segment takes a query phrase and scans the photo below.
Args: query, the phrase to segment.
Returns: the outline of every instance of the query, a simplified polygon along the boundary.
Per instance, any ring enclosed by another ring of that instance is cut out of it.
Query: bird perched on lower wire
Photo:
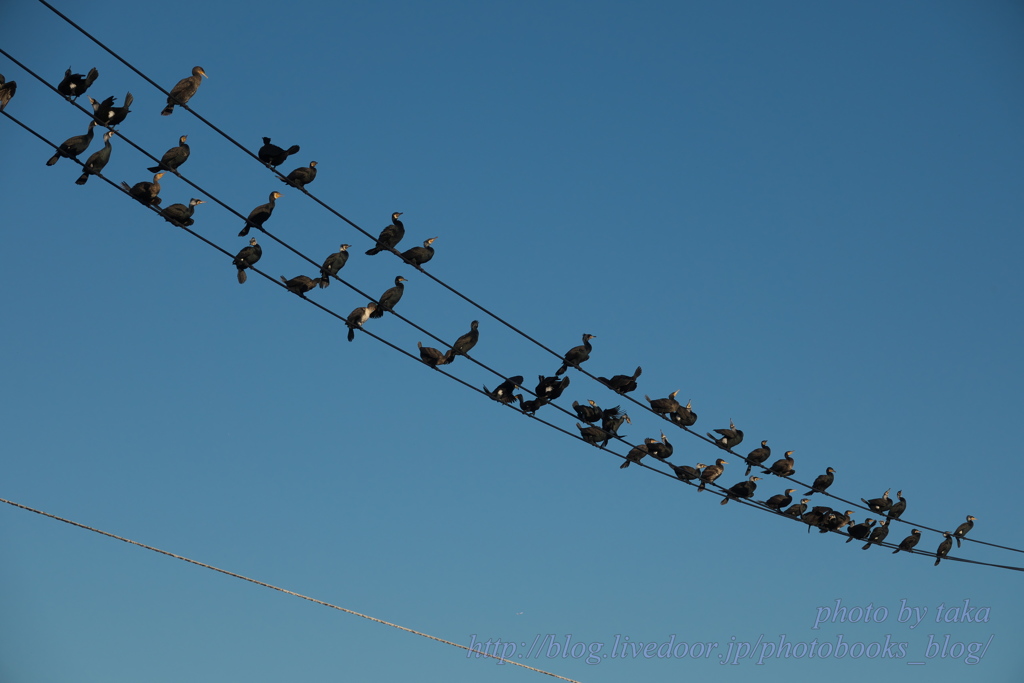
[[[263,231],[263,224],[269,219],[273,212],[275,205],[277,199],[283,196],[281,193],[274,191],[270,193],[268,202],[258,206],[251,211],[242,230],[238,234],[238,236],[246,236],[249,232],[250,228],[254,227]]]
[[[677,478],[683,481],[691,481],[700,477],[702,470],[706,467],[703,463],[699,463],[695,466],[684,465],[680,466],[675,465],[669,462],[668,464],[673,470]]]
[[[17,89],[17,85],[16,81],[6,81],[5,77],[0,73],[0,111],[3,111],[15,94]]]
[[[286,177],[280,180],[300,190],[304,190],[305,185],[309,184],[315,179],[317,174],[317,161],[311,161],[308,167],[299,167],[290,172]]]
[[[320,278],[314,279],[304,275],[300,275],[288,280],[284,275],[279,277],[289,291],[304,298],[305,293],[310,291],[318,286]]]
[[[66,140],[57,148],[55,153],[46,163],[47,167],[56,164],[61,157],[73,159],[77,159],[77,156],[85,151],[91,143],[94,135],[93,129],[97,125],[95,121],[90,120],[87,131],[85,134],[70,137]]]
[[[355,308],[346,319],[346,324],[349,328],[347,338],[349,342],[353,341],[355,336],[355,330],[357,327],[361,328],[376,308],[376,302],[370,302],[364,307]]]
[[[835,470],[831,467],[828,467],[825,473],[816,477],[810,490],[803,495],[811,496],[815,493],[824,493],[834,481],[834,474]]]
[[[191,72],[191,76],[181,79],[171,90],[167,98],[167,104],[162,111],[161,115],[166,116],[172,114],[175,105],[185,105],[196,93],[203,79],[208,77],[202,67],[196,65]]]
[[[603,449],[607,446],[608,442],[613,436],[597,426],[587,426],[585,427],[576,422],[576,427],[580,430],[582,439],[588,443],[599,447]]]
[[[468,356],[468,352],[475,346],[479,339],[479,332],[478,330],[479,322],[475,320],[471,322],[471,328],[469,332],[459,337],[446,354],[445,364],[450,364],[454,359],[458,355]]]
[[[902,540],[897,548],[891,554],[895,554],[901,551],[913,552],[920,539],[921,533],[918,529],[912,529],[911,534]]]
[[[288,156],[298,153],[300,149],[299,145],[294,145],[287,149],[287,150],[271,143],[271,138],[267,137],[262,137],[264,144],[258,151],[257,157],[270,167],[275,168],[282,163],[287,160]]]
[[[722,500],[719,504],[723,505],[727,504],[730,499],[751,498],[755,491],[757,486],[756,482],[762,479],[756,476],[751,476],[749,480],[740,482],[735,484],[726,491],[727,495]]]
[[[848,543],[854,540],[863,540],[868,537],[876,521],[874,519],[868,518],[863,521],[863,522],[850,526],[847,531],[848,537],[846,542]]]
[[[628,452],[624,461],[620,466],[620,470],[626,468],[632,463],[638,463],[649,453],[648,448],[648,444],[656,442],[654,439],[646,438],[643,444],[639,444],[632,447],[630,451]]]
[[[428,239],[423,242],[423,246],[414,247],[402,253],[401,256],[406,262],[418,269],[433,258],[435,251],[431,245],[438,237]]]
[[[563,356],[563,363],[555,374],[557,376],[564,374],[570,366],[579,369],[580,364],[586,361],[589,357],[592,347],[589,340],[597,336],[585,332],[582,336],[583,344],[572,348]]]
[[[349,257],[348,249],[352,246],[348,244],[340,244],[339,251],[329,255],[324,261],[321,267],[320,287],[325,288],[329,286],[331,278],[335,276],[345,265]]]
[[[58,84],[57,89],[59,93],[63,95],[68,99],[75,99],[84,94],[87,90],[96,80],[99,74],[96,68],[91,68],[87,75],[72,73],[70,66],[66,71],[63,80]]]
[[[514,376],[507,379],[500,384],[492,391],[485,386],[483,388],[485,393],[494,400],[507,405],[515,401],[514,390],[521,385],[524,376]]]
[[[163,170],[171,172],[180,177],[178,169],[190,157],[190,148],[186,141],[188,135],[183,135],[179,137],[179,145],[169,149],[163,154],[159,163],[155,166],[147,168],[149,171],[155,173]]]
[[[393,308],[400,300],[404,292],[404,285],[401,283],[407,280],[403,277],[397,276],[394,281],[394,286],[385,291],[381,296],[375,310],[371,313],[370,317],[376,319],[382,318],[385,311],[393,312]]]
[[[122,181],[121,186],[128,194],[141,203],[146,206],[155,206],[161,204],[161,199],[158,195],[161,188],[159,181],[164,175],[163,171],[155,174],[152,181],[142,181],[131,186],[126,182]]]
[[[797,489],[785,489],[784,494],[776,494],[767,499],[764,504],[767,508],[778,511],[792,503],[792,495]]]
[[[723,449],[729,449],[739,444],[743,439],[743,431],[737,428],[730,418],[730,428],[716,429],[715,432],[720,435],[717,439],[710,432],[706,434],[717,446]]]
[[[638,366],[632,375],[616,375],[611,378],[598,377],[598,380],[617,393],[623,395],[638,388],[636,380],[642,372],[642,368]]]
[[[943,533],[944,539],[939,545],[935,554],[936,558],[934,566],[938,566],[941,560],[948,555],[952,547],[953,542],[951,533],[947,531]]]
[[[744,458],[747,464],[747,468],[745,476],[749,476],[751,469],[756,466],[760,466],[770,457],[771,449],[767,444],[767,440],[762,440],[760,447],[753,450]]]
[[[404,236],[405,232],[404,224],[399,218],[404,212],[394,212],[392,215],[392,224],[386,226],[382,230],[377,239],[377,244],[372,248],[366,251],[366,255],[375,255],[381,251],[388,250],[393,251],[394,249]]]
[[[247,277],[245,270],[259,261],[262,255],[262,250],[255,237],[249,240],[249,246],[243,248],[234,258],[233,263],[237,269],[237,279],[239,284],[245,284]]]
[[[548,403],[548,400],[543,398],[537,398],[525,401],[522,395],[518,395],[515,397],[519,400],[521,412],[532,416],[539,408]]]
[[[672,422],[678,426],[683,427],[690,427],[696,423],[698,415],[692,411],[692,402],[689,400],[685,406],[681,406],[673,413],[669,417]]]
[[[724,465],[728,463],[719,457],[714,465],[705,466],[700,475],[701,483],[698,488],[698,492],[705,490],[706,485],[711,483],[721,476],[724,471]]]
[[[961,548],[961,539],[965,537],[968,532],[973,528],[976,519],[974,516],[968,515],[965,522],[958,526],[953,533],[953,537],[956,539],[957,547]]]
[[[790,516],[801,520],[807,509],[810,499],[804,498],[798,503],[793,505],[784,511],[784,515]]]
[[[436,348],[423,346],[421,341],[416,343],[419,349],[421,361],[433,368],[446,363],[445,357],[445,353]]]
[[[194,224],[192,217],[196,206],[206,202],[197,198],[192,198],[188,205],[177,203],[160,210],[160,214],[169,222],[179,227],[188,227]]]
[[[560,379],[556,376],[552,377],[547,377],[539,375],[539,382],[534,393],[539,397],[543,397],[549,401],[558,399],[570,383],[570,377],[565,377]]]
[[[93,108],[93,118],[101,125],[111,128],[124,120],[130,111],[129,107],[133,102],[133,95],[129,92],[125,95],[124,105],[120,107],[115,106],[116,98],[111,96],[100,102],[95,101],[90,97],[88,98]]]
[[[862,550],[866,550],[873,544],[880,544],[887,536],[889,529],[887,519],[883,519],[878,524],[871,532],[867,543],[862,548]]]
[[[76,180],[76,185],[83,185],[87,182],[90,175],[99,174],[109,161],[112,149],[110,142],[110,138],[114,135],[114,131],[109,130],[103,135],[104,147],[90,155],[83,167],[83,172],[80,177]]]

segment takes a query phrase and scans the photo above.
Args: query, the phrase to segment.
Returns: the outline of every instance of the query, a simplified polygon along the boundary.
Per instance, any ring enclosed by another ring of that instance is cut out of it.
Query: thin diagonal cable
[[[0,497],[0,502],[58,521],[148,550],[263,587],[296,597],[358,617],[448,645],[496,659],[503,663],[513,664],[517,666],[572,683],[580,683],[578,681],[492,654],[473,649],[461,644],[343,607],[233,572],[133,540],[16,502]]]

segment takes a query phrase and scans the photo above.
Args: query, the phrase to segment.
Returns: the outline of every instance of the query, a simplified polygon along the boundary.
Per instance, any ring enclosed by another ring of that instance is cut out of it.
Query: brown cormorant
[[[103,135],[104,147],[90,155],[83,168],[83,172],[79,178],[75,181],[77,185],[84,185],[87,181],[90,175],[100,173],[105,166],[109,161],[111,153],[112,147],[110,143],[110,138],[114,135],[114,131],[109,130]]]
[[[691,481],[700,477],[702,469],[706,466],[702,463],[699,463],[694,467],[686,465],[678,466],[670,462],[668,464],[673,470],[678,479],[682,481]]]
[[[787,506],[792,502],[792,495],[797,489],[786,489],[784,494],[775,494],[765,501],[764,505],[770,509],[778,511]]]
[[[438,365],[446,364],[445,353],[436,348],[423,346],[421,341],[416,343],[419,349],[421,361],[435,369]]]
[[[376,319],[383,317],[384,310],[393,312],[393,308],[400,300],[404,292],[404,285],[401,283],[407,280],[403,277],[397,276],[394,281],[394,286],[385,291],[380,297],[377,308],[371,313],[370,317]]]
[[[288,280],[284,275],[279,277],[289,291],[297,295],[304,297],[305,293],[310,291],[318,286],[320,278],[314,279],[304,275],[300,275]]]
[[[185,105],[196,93],[204,77],[208,77],[202,67],[196,65],[191,72],[191,76],[181,79],[171,90],[167,98],[167,104],[162,111],[161,115],[166,116],[171,114],[175,105]]]
[[[953,533],[953,537],[956,539],[957,547],[961,548],[961,539],[965,537],[968,532],[973,528],[976,517],[968,515],[965,522],[958,526]]]
[[[520,386],[523,380],[523,376],[513,376],[505,380],[492,391],[483,386],[484,391],[490,398],[506,405],[512,403],[515,399],[514,390]]]
[[[247,279],[245,270],[260,260],[262,253],[262,249],[254,236],[249,241],[249,246],[245,247],[238,252],[233,261],[233,265],[237,267],[237,277],[239,284],[245,283]],[[200,200],[193,200],[194,203]],[[188,223],[191,224],[191,219]]]
[[[907,506],[907,502],[902,493],[902,490],[897,492],[898,501],[894,503],[888,512],[888,518],[893,519],[899,519],[905,511]]]
[[[604,449],[612,436],[600,428],[595,426],[587,426],[585,427],[576,422],[576,427],[580,430],[582,439],[586,442]]]
[[[179,227],[190,227],[194,222],[192,218],[195,208],[199,204],[205,203],[204,201],[193,197],[187,206],[179,203],[173,204],[159,211],[161,215],[169,222]]]
[[[190,148],[186,142],[188,136],[184,135],[179,137],[179,145],[171,148],[164,153],[160,161],[156,166],[147,168],[151,172],[157,172],[161,170],[169,171],[180,177],[178,169],[189,157],[190,153]]]
[[[656,440],[650,438],[646,438],[643,444],[639,444],[632,447],[628,453],[624,462],[620,465],[620,469],[626,468],[632,463],[638,463],[649,453],[648,449],[649,443],[656,443]]]
[[[887,519],[883,519],[877,523],[879,524],[871,532],[867,543],[862,548],[862,550],[866,550],[873,544],[880,544],[887,536],[889,529]]]
[[[130,111],[129,108],[134,99],[132,94],[128,92],[125,97],[125,104],[121,107],[114,106],[116,98],[111,96],[100,102],[95,101],[90,97],[88,98],[93,108],[93,118],[101,125],[111,128],[124,120]]]
[[[438,237],[428,239],[423,242],[423,246],[411,248],[400,255],[408,263],[418,269],[433,258],[435,251],[431,245]]]
[[[549,401],[558,399],[570,383],[570,378],[546,377],[538,374],[539,382],[534,393],[537,397],[542,397]]]
[[[271,143],[271,138],[267,137],[263,137],[263,145],[258,152],[258,158],[270,167],[275,168],[282,163],[291,155],[298,153],[300,149],[299,145],[294,145],[286,150]]]
[[[710,433],[706,435],[719,447],[727,450],[739,444],[743,439],[743,431],[736,428],[732,420],[730,418],[730,427],[727,429],[719,429],[713,430],[721,436],[717,438]]]
[[[848,534],[847,543],[848,543],[854,540],[864,540],[871,532],[872,527],[875,525],[875,519],[868,518],[862,522],[849,527],[847,532]]]
[[[751,476],[749,480],[740,482],[735,484],[726,491],[727,495],[722,500],[719,504],[723,505],[727,504],[730,499],[751,498],[755,491],[757,486],[756,482],[762,479],[756,476]]]
[[[666,436],[662,430],[661,435],[661,441],[652,440],[653,442],[648,447],[648,451],[651,456],[661,461],[664,461],[671,457],[674,451],[674,446],[668,440]]]
[[[65,141],[57,148],[56,152],[46,163],[47,166],[52,166],[62,157],[76,159],[78,155],[85,151],[91,143],[94,133],[93,128],[97,125],[95,121],[90,121],[88,126],[87,133],[82,135],[72,136]]]
[[[317,174],[317,161],[311,161],[308,167],[299,167],[290,172],[282,181],[300,190],[304,190],[305,185],[309,184],[315,179]]]
[[[598,377],[598,380],[617,393],[623,395],[638,388],[636,380],[642,372],[642,368],[638,366],[633,375],[629,376],[623,375],[616,375],[611,378]]]
[[[124,181],[121,182],[121,187],[139,202],[146,206],[156,206],[161,203],[161,199],[158,195],[161,188],[159,181],[165,174],[162,172],[154,174],[152,182],[148,181],[142,181],[130,186]]]
[[[795,472],[794,465],[795,461],[792,455],[795,451],[786,451],[783,458],[778,460],[768,469],[763,469],[763,473],[770,474],[774,474],[778,476],[792,476]]]
[[[601,419],[603,410],[592,400],[588,400],[586,405],[579,404],[577,401],[573,401],[572,406],[579,418],[583,421],[589,423],[593,423]]]
[[[392,224],[383,228],[377,240],[377,245],[366,251],[366,255],[374,255],[384,250],[389,250],[394,251],[394,247],[399,243],[404,236],[405,232],[405,228],[403,223],[399,218],[404,212],[394,212],[392,215]]]
[[[66,71],[63,79],[57,87],[59,93],[70,99],[80,97],[93,84],[98,77],[98,72],[96,68],[91,68],[87,75],[77,74],[73,74],[70,67]]]
[[[263,230],[264,222],[269,219],[273,212],[276,200],[283,196],[281,193],[274,191],[269,194],[269,201],[265,204],[258,206],[251,211],[247,219],[244,227],[238,234],[238,236],[244,236],[248,234],[251,227]]]
[[[747,464],[745,476],[749,476],[753,466],[760,466],[770,457],[771,449],[767,444],[767,440],[763,440],[760,447],[753,450],[744,458]]]
[[[706,485],[711,483],[721,476],[724,471],[724,465],[728,463],[720,458],[716,460],[715,465],[709,465],[704,467],[700,475],[701,483],[698,488],[698,491],[702,491],[705,489]]]
[[[3,111],[16,92],[17,86],[16,81],[6,81],[4,76],[0,73],[0,111]]]
[[[883,494],[881,498],[872,499],[870,500],[861,499],[869,508],[872,512],[885,513],[892,507],[893,502],[889,497],[889,491],[892,489],[887,489]]]
[[[645,394],[644,398],[650,403],[651,410],[659,415],[664,416],[675,413],[681,406],[675,397],[679,392],[679,390],[675,390],[666,398],[656,399],[652,399]]]
[[[566,372],[569,366],[579,369],[579,365],[586,361],[589,357],[592,347],[589,340],[597,337],[595,335],[584,333],[582,337],[583,344],[572,348],[563,356],[563,363],[559,369],[555,374],[558,376]]]
[[[902,540],[897,548],[893,551],[892,555],[902,551],[907,551],[912,553],[914,548],[918,543],[920,539],[921,533],[918,529],[912,529],[911,534]]]
[[[800,502],[789,507],[783,514],[794,517],[801,520],[807,509],[807,504],[811,501],[807,498],[803,498]]]
[[[474,320],[471,324],[471,330],[465,334],[459,337],[446,354],[445,364],[453,362],[455,356],[459,355],[468,356],[468,352],[475,346],[479,338],[478,321]]]
[[[346,320],[346,324],[349,328],[347,337],[350,342],[354,340],[356,327],[362,327],[364,323],[368,320],[370,316],[377,306],[375,302],[370,302],[364,307],[360,307],[353,310]]]
[[[828,467],[825,474],[820,475],[815,478],[810,491],[803,494],[809,496],[815,493],[823,493],[834,482],[834,470],[832,467]]]
[[[938,547],[935,555],[936,559],[934,566],[938,566],[942,558],[946,557],[951,550],[953,541],[951,533],[947,531],[943,533],[944,539]]]
[[[669,416],[672,422],[681,427],[689,427],[695,424],[697,420],[697,414],[692,411],[692,401],[688,401],[686,405],[682,406]]]
[[[320,287],[325,288],[329,286],[331,278],[337,274],[345,265],[349,257],[349,253],[347,250],[352,246],[348,244],[341,244],[338,252],[332,253],[326,258],[321,267],[321,278]]]

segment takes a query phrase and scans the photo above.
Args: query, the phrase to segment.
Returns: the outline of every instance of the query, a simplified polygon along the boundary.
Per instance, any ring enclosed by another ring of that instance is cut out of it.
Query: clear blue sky
[[[1014,509],[1023,468],[1015,447],[1022,408],[1024,160],[1024,5],[1018,2],[760,3],[180,2],[150,5],[114,0],[96,8],[63,1],[56,5],[166,88],[201,64],[209,75],[191,105],[253,150],[264,136],[303,148],[283,169],[319,161],[313,192],[373,233],[403,210],[409,247],[438,235],[429,270],[560,352],[596,333],[589,371],[605,376],[644,368],[636,393],[692,399],[702,432],[734,422],[745,431],[744,454],[766,438],[777,454],[792,449],[803,482],[834,466],[838,494],[854,499],[904,489],[910,520],[949,530],[973,514],[976,538],[1024,548]],[[348,344],[342,324],[258,277],[239,287],[231,261],[94,179],[79,188],[74,164],[43,165],[53,150],[2,118],[3,269],[0,496],[463,644],[495,638],[530,645],[538,635],[576,643],[655,642],[718,643],[710,658],[517,658],[579,681],[858,681],[877,676],[916,681],[1019,681],[1024,668],[1021,573],[858,548],[632,467],[473,393],[362,334]],[[539,674],[466,658],[466,653],[4,506],[0,510],[0,681],[11,682],[541,681]],[[481,320],[477,358],[510,375],[552,374],[559,362],[387,254],[364,257],[370,241],[261,168],[184,110],[161,118],[164,97],[37,2],[18,2],[0,9],[4,49],[56,84],[66,68],[101,70],[91,96],[136,97],[121,132],[158,156],[186,133],[193,153],[183,172],[242,213],[283,191],[267,228],[319,260],[346,241],[356,252],[341,275],[377,295],[400,274],[409,279],[399,311],[450,341]],[[56,142],[85,131],[86,117],[1,56],[0,72],[20,85],[7,111]],[[732,642],[838,643],[907,642],[905,657],[773,657],[723,666],[718,657]],[[624,432],[634,443],[665,428],[679,464],[713,461],[719,451],[635,408]],[[233,252],[242,222],[212,202],[197,208],[195,229]],[[115,136],[107,175],[117,182],[147,180],[150,162]],[[989,644],[981,663],[927,655],[930,637]],[[813,623],[837,599],[844,607],[886,607],[880,623]],[[262,267],[272,275],[316,274],[297,257],[266,241]],[[411,351],[424,336],[388,315],[371,330]],[[343,314],[367,302],[338,283],[309,296]],[[572,370],[564,400],[622,401]],[[987,623],[934,623],[936,607],[989,607]],[[1024,556],[965,544],[960,556],[1024,567]],[[450,369],[472,384],[494,386],[494,377],[461,358]],[[170,175],[162,189],[165,204],[202,196]],[[899,621],[900,605],[929,608],[919,628]],[[574,431],[573,420],[546,407],[538,415]],[[789,486],[770,479],[757,491],[761,499]],[[942,537],[926,531],[919,548],[933,552]],[[721,481],[744,478],[734,457]]]

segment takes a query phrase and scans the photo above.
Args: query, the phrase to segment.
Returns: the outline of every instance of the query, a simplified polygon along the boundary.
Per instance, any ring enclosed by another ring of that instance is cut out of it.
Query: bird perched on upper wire
[[[422,342],[417,342],[420,354],[421,361],[433,368],[446,363],[445,353],[436,348],[423,346]]]
[[[595,335],[584,333],[582,336],[582,345],[575,346],[566,352],[563,358],[563,363],[555,374],[557,376],[565,373],[570,366],[579,369],[579,366],[588,359],[592,350],[592,346],[589,340],[597,337]]]
[[[651,410],[659,415],[664,416],[674,413],[681,407],[679,403],[675,398],[680,390],[675,390],[666,398],[652,399],[645,394],[644,398],[650,403]]]
[[[763,473],[770,474],[774,474],[778,476],[791,476],[796,473],[794,467],[795,461],[792,455],[795,451],[786,451],[783,458],[778,460],[769,468],[763,469]]]
[[[694,425],[697,420],[697,414],[692,411],[692,401],[689,401],[685,406],[681,406],[673,413],[669,417],[672,422],[678,426],[683,427],[688,427]]]
[[[598,377],[598,380],[617,393],[623,395],[638,388],[636,380],[642,372],[642,368],[638,366],[632,376],[622,375],[616,375],[611,378]]]
[[[245,284],[247,277],[245,270],[259,261],[262,255],[262,249],[254,236],[249,241],[249,246],[243,248],[234,258],[233,263],[237,269],[237,277],[239,284]]]
[[[17,89],[17,85],[16,81],[6,81],[5,77],[0,73],[0,111],[3,111],[15,94]]]
[[[277,166],[287,160],[288,156],[298,153],[300,149],[299,145],[294,145],[286,150],[271,143],[271,138],[267,137],[262,137],[264,144],[259,150],[257,155],[259,159],[269,166],[276,169]]]
[[[311,161],[308,167],[299,167],[290,172],[286,177],[281,179],[281,181],[294,187],[300,190],[304,190],[305,185],[309,184],[315,179],[317,174],[317,161]]]
[[[889,497],[889,493],[891,489],[887,489],[883,494],[881,498],[866,500],[862,498],[860,499],[874,512],[885,513],[892,507],[893,502]]]
[[[423,246],[414,247],[402,253],[401,256],[406,262],[418,269],[422,270],[421,266],[429,261],[433,258],[435,251],[431,245],[438,237],[428,239],[423,242]]]
[[[911,534],[902,540],[897,548],[893,551],[892,555],[901,551],[905,551],[913,553],[913,549],[918,543],[920,539],[921,533],[918,529],[912,529]]]
[[[747,468],[745,476],[749,476],[752,467],[756,466],[760,466],[770,457],[771,449],[767,444],[767,440],[763,440],[760,447],[753,450],[744,458],[747,464]]]
[[[120,107],[113,106],[117,99],[112,95],[101,102],[97,102],[90,97],[88,98],[93,108],[93,117],[99,124],[110,128],[122,122],[130,112],[129,108],[134,99],[132,94],[128,92],[125,97],[124,105]]]
[[[63,95],[68,99],[75,99],[84,94],[89,87],[95,82],[99,74],[97,68],[91,68],[87,75],[79,74],[73,74],[70,66],[66,71],[63,80],[58,84],[57,89],[59,93]]]
[[[404,236],[405,232],[405,228],[403,223],[399,218],[404,212],[394,212],[392,215],[392,223],[384,228],[377,239],[377,245],[366,251],[366,255],[374,255],[384,250],[394,250],[394,248],[401,240]]]
[[[191,72],[191,76],[181,79],[171,90],[167,98],[167,104],[162,111],[161,115],[166,116],[172,114],[175,105],[185,105],[196,93],[202,81],[202,78],[209,78],[201,66],[194,66]]]
[[[192,198],[187,206],[179,203],[173,204],[165,208],[160,211],[161,215],[169,222],[179,227],[189,227],[195,222],[192,218],[196,206],[206,202],[197,198]],[[240,281],[244,282],[244,279]]]
[[[314,279],[304,275],[300,275],[288,280],[284,275],[279,277],[289,291],[302,297],[308,292],[317,287],[319,283],[319,278]]]
[[[152,182],[148,181],[141,181],[130,187],[127,182],[122,181],[121,186],[128,194],[141,203],[146,206],[156,206],[161,203],[161,199],[158,195],[161,188],[159,181],[164,175],[163,171],[154,175]]]
[[[726,429],[718,429],[714,430],[721,437],[715,438],[711,433],[707,433],[708,438],[712,439],[715,444],[723,449],[729,449],[739,444],[743,439],[743,431],[737,428],[730,418],[730,427]]]
[[[831,467],[828,467],[825,473],[816,477],[810,490],[803,495],[811,496],[815,493],[823,493],[831,486],[834,481],[834,474],[835,470]]]
[[[958,526],[953,533],[953,537],[956,539],[957,547],[961,548],[961,539],[965,537],[968,532],[973,528],[976,517],[968,515],[965,522]]]

